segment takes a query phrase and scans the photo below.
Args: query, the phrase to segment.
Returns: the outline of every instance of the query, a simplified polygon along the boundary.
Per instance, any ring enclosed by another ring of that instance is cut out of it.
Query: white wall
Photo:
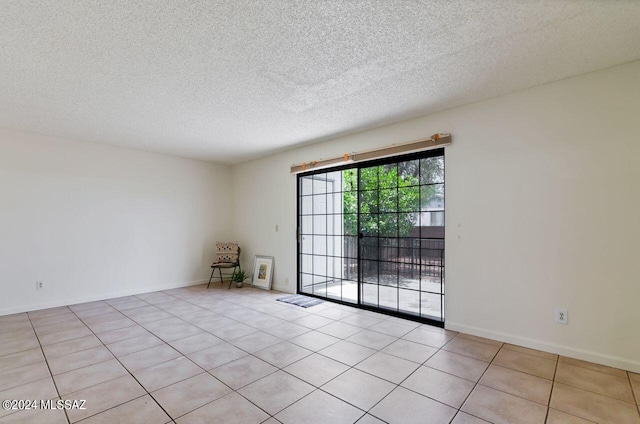
[[[67,141],[0,129],[0,294],[0,315],[16,312],[179,286],[208,279],[210,262],[214,259],[215,240],[230,238],[231,168],[197,161],[107,146]],[[44,290],[36,291],[34,283],[39,280],[45,282]]]
[[[296,178],[289,174],[289,165],[395,143],[422,139],[436,132],[452,132],[453,144],[446,148],[446,288],[446,326],[450,328],[640,372],[640,279],[640,189],[640,61],[400,123],[252,161],[234,167],[235,193],[234,232],[244,248],[243,259],[249,263],[254,254],[275,255],[275,285],[283,290],[296,291]],[[554,323],[554,311],[558,306],[569,309],[569,326]]]

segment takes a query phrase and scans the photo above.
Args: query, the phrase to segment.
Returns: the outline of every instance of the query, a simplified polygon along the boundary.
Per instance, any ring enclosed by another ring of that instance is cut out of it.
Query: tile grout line
[[[562,358],[574,359],[578,361],[587,362],[596,365],[616,370],[620,370],[626,373],[631,372],[623,369],[611,367],[593,362],[583,361],[578,359],[560,355],[558,353],[558,361],[566,365],[571,366],[585,370],[589,371],[594,372],[608,376],[620,378],[624,379],[624,377],[596,369],[586,367],[580,364],[576,364],[559,360]]]
[[[155,399],[151,394],[138,380],[120,361],[115,355],[113,355],[115,360],[118,362],[135,381],[154,401],[170,419],[172,421],[174,420]],[[120,406],[137,399],[144,397],[145,395],[142,395],[118,404],[104,410],[88,416],[81,419],[83,420],[88,418],[102,413]],[[116,379],[125,376],[121,376],[114,378],[79,390],[85,390]],[[101,342],[103,347],[104,347],[111,352],[107,347],[91,328],[89,328],[92,334]],[[73,310],[71,311],[75,314]],[[69,418],[69,423],[71,422]],[[81,319],[80,317],[77,318]]]
[[[305,381],[305,382],[306,383],[311,385],[311,386],[315,388],[308,394],[297,400],[276,413],[276,414],[272,415],[265,411],[257,405],[255,405],[252,401],[236,391],[235,392],[256,406],[275,419],[275,415],[283,410],[296,403],[313,393],[319,390],[330,395],[334,397],[333,395],[310,383]],[[323,386],[327,384],[331,381],[350,370],[351,369],[356,369],[354,368],[356,364],[354,366],[350,366],[347,364],[343,364],[348,366],[350,368],[348,368],[344,371],[323,384]],[[334,336],[329,334],[329,336],[335,337],[339,340],[332,344],[323,348],[324,349],[340,342],[341,341],[347,341],[346,338],[342,338]],[[275,373],[275,372],[265,376],[264,376],[256,380],[255,381],[244,386],[242,387],[245,387],[256,382],[265,378]],[[285,370],[284,371],[285,366],[284,368],[280,368],[278,369],[293,377],[298,379],[299,378],[291,374]],[[331,358],[328,357],[319,353],[319,351],[312,351],[313,353],[311,354],[319,354],[327,358],[335,361],[335,359]],[[339,399],[342,401],[362,411],[362,409],[357,407],[356,406],[349,403],[345,400],[343,399]],[[305,356],[305,357],[293,362],[293,363],[286,365],[289,366],[297,362],[301,361],[311,355],[310,355]],[[330,319],[334,322],[326,325],[330,325],[341,320],[325,317],[324,318]],[[304,333],[299,336],[309,333],[312,331],[316,331],[318,329],[311,329],[311,330]],[[362,419],[367,413],[366,410],[363,415],[358,420]],[[275,316],[269,313],[264,313],[271,316]],[[369,357],[362,359],[362,361],[358,362],[359,363],[365,360]],[[250,353],[248,354],[252,356],[256,356]],[[325,333],[319,332],[319,333],[323,334],[327,334]],[[358,331],[358,332],[354,334],[357,334],[361,331]],[[258,331],[263,331],[264,333],[264,330],[260,330]],[[325,326],[320,326],[322,327],[317,327],[320,328]],[[338,361],[336,362],[343,363],[339,361]],[[265,312],[257,311],[263,313]],[[285,341],[289,341],[287,340],[282,340]],[[305,380],[300,379],[301,381]],[[400,339],[398,338],[396,337],[396,339]],[[251,309],[254,310],[256,309]],[[360,329],[363,330],[365,329]],[[240,338],[242,337],[237,337]],[[381,350],[376,350],[379,351]],[[374,354],[370,355],[371,356]]]
[[[486,387],[496,391],[510,395],[539,405],[546,406],[544,404],[534,401],[516,394],[510,393],[503,390],[482,384],[478,380],[477,384],[483,387]],[[485,371],[485,374],[489,367],[492,366],[502,368],[506,370],[520,373],[524,374],[551,382],[553,387],[554,380],[552,380],[542,377],[527,373],[521,371],[506,367],[502,365],[494,364],[493,362],[488,364],[490,365]],[[546,405],[549,409],[549,402]],[[549,397],[550,400],[550,394]]]
[[[47,358],[44,352],[43,347],[41,343],[38,335],[32,322],[31,323],[31,318],[27,312],[27,316],[34,332],[39,346],[50,374],[51,379],[57,394],[58,394],[58,398],[62,399],[62,395],[61,395],[56,382],[54,378]],[[67,420],[67,423],[71,423],[68,413],[66,409],[64,409],[64,413]]]
[[[175,384],[181,383],[189,379],[197,377],[203,374],[207,374],[231,390],[231,392],[210,401],[193,409],[186,412],[175,418],[171,417],[171,416],[159,403],[153,395],[153,394],[148,392],[149,396],[159,405],[171,419],[173,422],[196,410],[204,407],[210,404],[227,396],[232,393],[236,393],[236,391],[214,376],[208,371],[204,371],[204,372],[191,377],[189,377],[156,390],[157,391],[167,388]]]
[[[282,371],[283,372],[292,377],[304,382],[304,383],[308,384],[314,388],[311,392],[299,399],[288,405],[281,410],[272,415],[270,414],[259,406],[249,399],[247,398],[236,390],[233,391],[237,393],[237,394],[241,396],[249,402],[256,406],[257,407],[271,417],[275,419],[275,415],[276,415],[281,412],[285,409],[298,402],[313,393],[318,390],[321,390],[321,388],[314,385],[292,374],[285,370],[283,369],[298,362],[314,354],[320,354],[319,351],[312,351],[313,353],[302,358],[289,364],[285,367],[281,368],[278,368],[278,371]],[[266,378],[276,373],[277,371],[274,371],[274,372],[262,377],[261,377],[254,381],[245,385],[244,387]],[[347,369],[330,380],[324,383],[323,385],[326,384],[341,375],[345,373],[353,367],[352,367],[346,364],[344,364],[348,366],[350,368],[347,368]],[[324,349],[334,344],[339,343],[339,341],[343,341],[346,339],[338,338],[340,340],[336,342],[330,345],[323,348]],[[251,353],[246,352],[248,353],[248,354],[257,358],[258,359],[262,360],[263,359],[257,357]],[[342,399],[339,399],[342,401],[350,405],[349,403]],[[335,361],[336,360],[335,359],[327,357],[323,355],[326,358],[331,359]],[[363,409],[357,408],[355,405],[351,405],[358,409],[362,410]],[[266,334],[270,334],[262,330],[258,330],[265,332]],[[301,335],[309,333],[310,331],[307,332],[302,334]],[[329,393],[323,391],[324,393],[331,394]],[[342,364],[342,362],[338,361],[336,361]],[[336,322],[338,321],[334,320],[332,321]],[[324,334],[326,333],[322,333],[320,334]],[[286,341],[288,340],[284,340],[282,341]],[[361,419],[362,417],[358,418]],[[225,364],[221,365],[222,366]]]
[[[439,352],[443,349],[442,348],[450,341],[448,341],[439,348],[423,362],[411,373],[399,383],[397,384],[395,388],[373,405],[367,412],[368,413],[385,399],[392,393],[400,387],[401,387],[412,392],[425,397],[448,407],[452,407],[451,406],[430,397],[414,391],[403,386],[400,385],[409,378],[421,368],[419,367],[425,366],[426,362]],[[453,408],[457,412],[453,415],[452,420],[457,415],[460,410],[459,408]],[[372,414],[374,416],[379,419],[380,418]],[[405,334],[409,334],[411,331]],[[399,341],[402,338],[398,338]],[[454,336],[451,340],[456,337]]]
[[[636,410],[637,414],[640,419],[640,393],[636,394],[635,391],[633,383],[631,379],[631,373],[630,371],[626,371],[628,381],[631,388],[631,392],[634,403],[635,402]]]
[[[164,344],[168,345],[169,346],[177,352],[183,357],[184,357],[193,363],[201,369],[203,370],[203,374],[207,374],[214,378],[222,384],[229,388],[233,392],[231,393],[236,393],[241,396],[254,405],[265,412],[269,417],[273,416],[266,411],[265,411],[257,405],[256,405],[248,399],[247,399],[235,390],[227,385],[225,383],[218,379],[210,373],[210,370],[207,370],[203,368],[198,364],[193,361],[181,352],[176,349],[167,341],[159,337],[152,332],[141,324],[136,322],[136,324],[141,326],[164,342]],[[173,422],[175,422],[175,420],[159,403],[155,398],[152,393],[147,390],[145,386],[141,384],[135,376],[122,364],[121,364],[127,371],[145,391],[154,401],[165,413],[171,420]],[[168,313],[174,317],[179,319],[182,321],[186,324],[191,325],[195,325],[185,320],[169,311],[168,311],[161,307],[158,307],[157,304],[150,304],[162,310],[163,311]],[[177,419],[194,411],[201,408],[206,406],[224,397],[224,396],[217,399],[215,399],[200,406],[191,411],[187,412],[179,417],[175,418]],[[168,295],[173,297],[178,300],[187,302],[194,306],[198,307],[205,310],[209,310],[190,302],[186,301],[185,300],[169,294],[162,291],[160,291],[160,292]],[[157,389],[160,390],[170,386],[187,380],[196,376],[192,376],[173,383],[167,386]],[[202,329],[204,333],[210,334],[215,337],[218,337],[213,334],[199,327],[198,328]],[[160,319],[148,322],[153,322],[158,321],[164,319],[168,319],[166,318],[162,318]],[[152,365],[152,366],[144,368],[142,369],[147,369],[152,367],[156,365]],[[229,341],[222,339],[220,339],[227,343],[229,342]],[[118,405],[108,409],[112,409],[121,405]],[[171,360],[162,362],[163,363],[169,362]],[[130,401],[136,399],[132,399],[130,400],[124,403],[126,403]],[[105,412],[107,411],[105,409],[105,411],[101,411],[100,413]],[[107,345],[102,344],[107,348],[108,349]],[[204,348],[200,350],[204,350],[209,348]],[[175,340],[180,340],[184,338],[180,338],[178,339]],[[186,336],[185,338],[190,337],[192,336]],[[234,319],[232,318],[228,318],[232,320]],[[142,299],[140,299],[144,301],[146,300]],[[239,322],[240,321],[234,320],[235,321]],[[160,303],[164,303],[166,302],[162,302]],[[135,353],[137,352],[133,352],[131,353]],[[244,351],[247,353],[249,352]],[[120,363],[119,359],[118,362]],[[274,373],[269,374],[270,375]]]
[[[177,384],[199,375],[205,374],[209,375],[231,390],[237,393],[237,391],[230,387],[210,373],[210,371],[203,368],[198,364],[186,355],[178,350],[170,344],[170,342],[165,340],[158,336],[150,330],[146,328],[143,324],[136,322],[136,323],[152,334],[160,340],[166,345],[177,352],[183,357],[187,359],[203,370],[203,372],[194,376],[188,377],[184,379],[175,382],[167,386],[162,387],[156,390],[161,390],[172,385]],[[151,391],[150,393],[137,379],[132,372],[125,367],[129,373],[156,403],[170,418],[172,422],[179,418],[207,405],[223,397],[218,398],[185,413],[174,419],[160,404],[153,395]],[[189,325],[197,326],[170,312],[161,307],[157,306],[157,304],[149,304],[167,313]],[[158,365],[168,362],[178,358],[174,358],[148,367],[143,368],[136,371],[141,371],[152,367]],[[204,333],[210,334],[215,337],[218,337],[207,331],[199,327]],[[174,341],[181,340],[185,338],[192,337],[193,335],[187,336],[173,340]],[[170,319],[168,318],[160,318],[160,319],[149,321],[145,323],[159,321],[163,319]],[[141,352],[148,349],[142,349],[141,351],[131,352],[131,354]],[[208,310],[192,303],[188,302],[195,306],[205,310]],[[189,353],[195,353],[209,348],[203,348],[203,349]],[[183,300],[173,295],[177,299],[183,301]],[[227,343],[229,342],[222,339],[220,339]],[[149,349],[153,349],[155,347],[150,347]],[[169,303],[167,302],[160,302],[163,303]],[[172,295],[165,293],[170,296]],[[106,345],[104,346],[108,349]]]
[[[363,359],[352,366],[348,364],[344,364],[343,362],[337,361],[349,367],[348,369],[332,378],[332,379],[324,383],[323,386],[334,380],[351,369],[359,371],[395,385],[396,387],[372,406],[366,413],[368,414],[370,410],[374,408],[378,404],[384,400],[389,394],[399,387],[407,379],[417,371],[423,366],[426,366],[437,371],[459,378],[462,378],[449,373],[448,372],[439,370],[425,365],[427,361],[441,350],[443,350],[444,346],[452,340],[457,337],[458,333],[444,344],[440,348],[436,348],[432,346],[421,344],[423,343],[412,342],[414,343],[433,348],[438,349],[424,361],[421,363],[416,363],[420,365],[408,376],[399,383],[395,383],[375,375],[362,370],[356,368],[357,365],[363,362],[375,354],[375,353]],[[381,349],[375,349],[353,342],[350,343],[358,344],[358,346],[361,346],[375,350],[376,350],[376,353],[381,352],[385,348],[391,344],[397,341],[402,340],[410,341],[406,339],[402,339],[402,337],[416,329],[421,326],[417,326],[410,331],[399,337],[395,336],[389,336],[397,339],[387,345],[386,345]],[[444,403],[438,400],[434,399],[410,389],[403,386],[403,388],[419,395],[430,399],[446,406],[451,407],[451,406]],[[320,350],[314,353],[316,353],[321,355],[329,359],[336,360],[320,353]],[[362,409],[352,404],[343,399],[339,399],[359,409]],[[340,341],[349,341],[348,338],[353,336],[350,336],[346,338],[341,338]],[[334,396],[330,393],[325,391],[319,386],[318,389],[328,394]],[[405,359],[395,355],[389,354],[390,355],[401,359]],[[486,343],[478,342],[488,346],[492,346]],[[497,354],[497,351],[494,355],[494,359]],[[465,379],[464,380],[472,382],[472,381]],[[476,358],[470,357],[472,359],[478,359]],[[460,355],[462,356],[469,357],[465,355]],[[378,334],[384,334],[383,332]],[[477,382],[473,382],[476,384],[477,386]],[[321,334],[326,334],[325,332]],[[454,351],[450,353],[455,353]],[[417,362],[409,361],[415,363]],[[443,334],[438,332],[436,333]],[[450,351],[445,350],[446,352]],[[459,411],[459,409],[456,410]]]
[[[502,348],[504,347],[504,342],[500,347],[493,356],[487,367],[485,369],[482,374],[475,383],[473,388],[469,392],[469,393],[465,398],[458,409],[457,416],[461,412],[468,413],[462,410],[462,408],[465,404],[471,395],[476,389],[480,384],[480,380],[482,379],[493,363],[493,362]],[[485,418],[478,417],[477,418],[483,419]],[[468,414],[474,416],[476,415],[470,414]]]
[[[628,401],[605,394],[597,392],[581,387],[576,386],[565,382],[561,382],[554,379],[554,383],[562,384],[575,389],[583,391],[610,399],[628,404],[635,405],[633,406],[638,406],[634,398],[632,401]],[[631,393],[633,397],[633,390],[631,387]],[[604,374],[612,376],[611,374]],[[622,378],[621,376],[617,378]]]
[[[38,335],[33,326],[33,323],[31,322],[31,318],[27,312],[26,314],[32,329],[33,330],[39,345],[40,349],[41,350],[49,371],[50,376],[56,390],[56,392],[60,398],[62,397],[56,383],[48,363],[48,361],[41,344]],[[167,415],[173,422],[173,419],[155,399],[151,393],[141,384],[138,380],[120,361],[117,356],[113,355],[114,358],[127,372],[142,388],[154,401]],[[104,343],[97,335],[87,324],[81,317],[79,317],[75,311],[69,307],[71,305],[65,305],[65,308],[71,312],[82,323],[92,334],[95,337],[99,340],[102,346],[103,347],[110,351],[109,352],[113,354],[110,350]],[[95,414],[88,416],[82,419],[85,419],[117,407],[129,402],[140,398],[146,395],[142,395],[142,396],[127,400],[127,401],[121,404],[116,405],[110,408],[108,408]],[[105,300],[98,301],[104,303],[125,317],[129,319],[131,319],[120,311],[116,309],[111,305],[104,301],[109,299],[105,299]],[[120,377],[118,377],[114,378],[79,390],[84,390],[107,382],[112,381]],[[187,324],[194,325],[173,314],[161,308],[158,308],[168,313],[181,320]],[[181,354],[181,356],[186,357],[180,352],[171,346],[168,342],[163,339],[159,338],[161,340],[167,345],[169,346],[177,352]],[[207,370],[205,370],[197,364],[194,365],[198,366],[203,371],[203,375],[205,373],[211,375]],[[71,422],[66,411],[65,410],[65,415],[67,419],[67,422]],[[76,369],[80,369],[88,367],[96,364],[93,364],[78,368]],[[176,384],[183,381],[187,380],[188,378],[187,378],[171,384]],[[63,343],[70,340],[76,340],[77,338],[73,339],[65,340],[58,343]],[[96,309],[102,306],[98,305],[97,304],[96,308],[85,309],[87,310]],[[77,351],[79,352],[91,349],[93,348],[87,348],[89,349],[84,349],[80,351]],[[181,299],[180,299],[175,296],[173,296],[173,297],[179,300],[183,300]],[[136,325],[142,326],[144,328],[142,325],[136,322]],[[92,315],[90,316],[103,315],[101,314],[97,314],[96,315]],[[121,330],[119,329],[115,329],[114,331]],[[70,354],[76,353],[78,353],[77,352],[73,352]],[[102,362],[97,362],[99,363],[104,362],[106,361],[100,361]],[[143,299],[139,299],[141,300],[147,302]],[[121,318],[117,318],[113,320],[120,319]],[[112,320],[108,321],[105,322],[107,322],[114,321]],[[59,357],[65,356],[67,355],[62,355]],[[149,330],[145,328],[145,330],[149,331]],[[75,371],[75,369],[73,370],[69,370],[71,371]],[[215,376],[212,375],[213,378],[215,378]],[[169,362],[167,361],[166,361],[162,363]],[[149,304],[155,306],[157,305]],[[125,328],[129,328],[127,327],[122,327]],[[230,388],[231,390],[236,391]],[[217,377],[216,380],[221,381],[217,379]],[[131,338],[135,338],[135,335],[134,337]],[[224,384],[223,382],[220,383]],[[82,337],[77,337],[80,338]],[[128,340],[130,339],[125,339]],[[178,340],[180,339],[175,339]],[[136,352],[131,352],[134,353]],[[149,368],[151,367],[146,367]],[[11,415],[13,414],[8,414]]]
[[[120,361],[117,356],[113,355],[113,353],[103,342],[93,330],[87,326],[91,332],[95,338],[97,338],[105,349],[106,349],[112,354],[114,359],[119,363],[121,367],[125,369],[130,376],[134,379],[136,383],[138,383],[147,394],[152,398],[154,402],[158,403],[151,395],[147,390],[129,370]],[[118,407],[125,404],[126,403],[139,399],[145,396],[146,395],[142,395],[131,399],[130,399],[122,403],[120,403],[104,410],[88,416],[82,418],[82,421],[86,419]],[[112,381],[125,376],[121,376],[119,377],[113,378],[109,380],[96,384],[93,385],[79,390],[84,390]],[[157,405],[165,412],[165,415],[167,413],[161,405]],[[168,414],[166,415],[170,418],[172,417]],[[82,318],[78,317],[78,319],[82,320]],[[72,311],[75,315],[75,311],[71,310]],[[71,421],[69,418],[69,422],[71,423]],[[124,327],[122,328],[126,328],[128,327]],[[77,392],[78,390],[75,391]]]
[[[549,394],[547,403],[548,407],[547,408],[547,412],[545,418],[545,423],[547,422],[549,418],[549,414],[551,407],[551,400],[553,396],[553,392],[555,388],[555,383],[557,372],[557,370],[559,366],[560,361],[559,355],[556,361],[556,365],[554,369],[554,373],[552,381],[550,393]]]
[[[362,408],[355,405],[351,403],[344,399],[342,399],[335,395],[326,391],[321,388],[317,388],[317,389],[310,393],[309,395],[317,391],[320,391],[332,397],[353,407],[363,412],[363,415],[357,419],[356,423],[361,420],[364,416],[369,415],[374,416],[368,412],[379,402],[377,402],[368,410],[363,410]],[[378,417],[375,417],[386,424],[387,422]],[[394,390],[396,389],[394,388],[390,393]],[[327,383],[324,384],[328,384],[328,381]],[[387,396],[386,394],[385,397]]]
[[[125,369],[143,389],[165,413],[171,420],[173,423],[174,419],[171,416],[159,403],[152,394],[152,393],[147,390],[145,386],[141,384],[135,376],[120,362],[118,358],[114,355],[115,358]],[[232,393],[236,393],[257,407],[261,410],[263,410],[269,417],[273,416],[266,411],[265,411],[257,405],[256,405],[250,400],[246,398],[241,394],[237,391],[228,386],[223,382],[218,379],[209,372],[210,370],[203,369],[203,368],[196,363],[194,361],[194,364],[204,371],[201,374],[207,373],[206,374],[210,375],[218,381],[219,381],[231,390],[232,390]],[[156,306],[156,304],[152,304],[152,305],[157,307],[163,311],[168,313],[174,317],[179,319],[182,320],[185,324],[194,325],[184,320],[178,316],[160,307]],[[168,342],[161,338],[158,338],[161,340],[167,345],[169,346],[181,355],[190,361],[193,362],[193,361],[181,352],[176,349],[172,346]],[[177,418],[179,418],[183,416],[196,410],[206,406],[213,402],[221,398],[219,398],[211,401],[194,409],[193,411],[190,411]],[[159,390],[163,389],[163,388],[171,386],[171,385],[180,383],[180,382],[188,380],[190,378],[195,377],[193,376],[173,383],[169,385],[158,389]],[[93,415],[96,415],[102,413],[119,406],[123,404],[119,404],[113,407],[107,409],[96,414]],[[108,348],[99,338],[95,333],[93,333],[93,330],[89,329],[94,335],[95,336],[100,340],[104,347],[108,349]],[[140,324],[136,322],[136,324],[141,326],[146,329],[144,330],[150,331],[153,335],[153,332],[149,330],[141,324]],[[186,302],[198,307],[207,310],[207,309],[194,304],[191,302]],[[202,331],[205,332],[214,336],[214,337],[218,337],[205,330]],[[131,399],[123,403],[127,403],[131,401],[139,398]],[[175,296],[173,296],[175,298],[179,300],[184,301],[184,300],[179,298]],[[222,339],[220,339],[227,343],[229,342],[229,341]],[[168,319],[166,318],[160,318],[162,319],[154,320],[157,321],[164,319]],[[152,366],[144,368],[143,369],[151,368]],[[171,360],[163,362],[162,363],[170,362],[169,361]],[[166,294],[172,297],[172,295],[165,293]],[[181,340],[182,338],[178,338],[180,339],[175,339],[177,340]],[[234,320],[235,321],[239,322],[241,321]],[[183,338],[191,337],[187,336]],[[265,376],[261,378],[265,378],[267,376]],[[205,348],[201,350],[208,349],[206,348]],[[112,331],[118,331],[116,330],[118,329],[114,330]],[[112,380],[108,380],[108,381],[112,381],[113,379]],[[162,302],[160,303],[164,303],[166,302]],[[231,319],[233,320],[233,318],[229,318]],[[150,322],[154,322],[154,321],[150,321]],[[137,352],[133,352],[131,353],[135,353]],[[144,299],[140,299],[143,300],[144,302]],[[244,351],[247,353],[249,352]],[[290,406],[289,404],[287,407]],[[157,334],[156,337],[158,337]],[[270,375],[274,373],[269,374]],[[126,328],[128,327],[123,327]],[[101,384],[103,383],[98,383]]]

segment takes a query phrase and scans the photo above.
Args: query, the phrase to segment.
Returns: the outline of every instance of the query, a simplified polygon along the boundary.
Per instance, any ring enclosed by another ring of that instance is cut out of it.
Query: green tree
[[[377,236],[404,237],[409,235],[416,225],[416,213],[419,209],[420,190],[418,178],[410,172],[403,172],[404,170],[395,165],[382,165],[374,167],[360,169],[360,183],[358,184],[356,170],[347,170],[343,172],[344,207],[344,217],[345,235],[358,235],[357,213],[358,209],[358,188],[360,191],[360,214],[361,224],[360,231],[366,236]]]

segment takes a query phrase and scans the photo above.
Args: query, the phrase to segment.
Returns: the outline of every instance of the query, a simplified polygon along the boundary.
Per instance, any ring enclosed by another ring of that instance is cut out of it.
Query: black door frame
[[[423,323],[443,328],[445,323],[444,308],[444,277],[442,284],[441,306],[442,316],[442,321],[435,320],[425,317],[413,315],[379,307],[373,307],[362,303],[361,295],[362,273],[361,264],[362,258],[360,253],[361,245],[361,237],[357,236],[358,268],[358,281],[357,300],[356,304],[333,298],[320,296],[301,291],[301,270],[302,266],[301,243],[301,198],[301,179],[306,176],[353,169],[357,170],[357,181],[360,182],[360,169],[365,168],[418,159],[442,156],[445,160],[445,148],[438,148],[425,151],[399,155],[383,158],[309,171],[297,174],[296,194],[297,216],[297,247],[296,251],[297,259],[296,276],[297,280],[296,293],[348,306]],[[358,201],[357,218],[359,231],[361,209],[360,208],[360,199],[361,191],[358,187]],[[446,198],[446,177],[442,183]],[[446,221],[444,230],[446,234]],[[442,272],[446,271],[443,266]]]

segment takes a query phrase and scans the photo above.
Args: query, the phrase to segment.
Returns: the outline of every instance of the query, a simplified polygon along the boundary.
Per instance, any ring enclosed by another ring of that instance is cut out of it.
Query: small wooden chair
[[[223,276],[221,270],[223,268],[228,269],[233,268],[233,274],[241,266],[239,261],[241,250],[237,243],[225,242],[216,242],[216,258],[212,265],[211,264],[212,271],[207,288],[209,288],[216,269],[218,270],[221,284],[223,283]]]

